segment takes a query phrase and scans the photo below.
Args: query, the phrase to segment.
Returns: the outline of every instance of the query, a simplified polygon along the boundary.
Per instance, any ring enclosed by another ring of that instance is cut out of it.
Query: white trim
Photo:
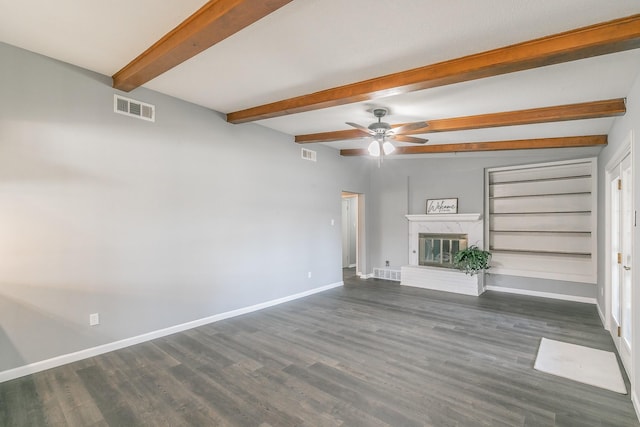
[[[609,330],[609,326],[606,321],[605,315],[603,313],[601,309],[600,304],[596,303],[597,311],[601,321],[603,325],[603,328],[608,331]]]
[[[571,301],[576,302],[593,304],[597,304],[597,298],[575,296],[571,295],[552,293],[528,290],[513,288],[509,288],[491,285],[487,285],[486,288],[487,291],[492,291],[525,295],[539,297],[549,298],[553,299]]]
[[[605,236],[604,252],[605,260],[604,295],[604,305],[605,309],[604,314],[604,320],[605,329],[611,331],[611,314],[612,294],[611,271],[612,267],[611,262],[611,196],[610,184],[611,178],[614,173],[614,168],[619,168],[619,165],[626,156],[631,156],[632,138],[631,132],[625,139],[625,140],[612,157],[607,163],[605,169],[605,181],[604,185],[605,193],[605,208],[604,212],[605,218],[604,232]]]
[[[559,165],[563,165],[577,163],[583,163],[587,160],[594,159],[598,157],[589,157],[587,158],[582,158],[576,159],[555,161],[551,162],[547,162],[531,164],[525,164],[497,167],[488,168],[487,171],[499,171],[516,170],[525,168],[536,167],[534,168],[542,167],[546,167]]]
[[[611,254],[611,238],[612,240],[611,225],[612,218],[611,211],[611,202],[612,196],[610,186],[611,180],[613,173],[608,167],[604,174],[604,188],[605,192],[604,197],[605,201],[604,214],[604,280],[603,286],[604,286],[603,298],[604,302],[605,329],[611,332],[611,322],[612,288],[611,277],[612,273]]]
[[[604,291],[605,327],[609,332],[616,345],[619,354],[622,354],[622,345],[615,333],[615,323],[612,318],[612,289],[613,285],[611,281],[612,271],[613,266],[611,260],[612,256],[611,249],[611,224],[612,220],[611,216],[612,206],[611,207],[612,196],[610,184],[613,176],[619,173],[620,164],[628,155],[631,161],[632,177],[632,185],[635,185],[635,170],[633,151],[633,130],[630,130],[627,135],[623,138],[621,144],[607,163],[604,171],[605,181],[604,185],[605,193],[605,203],[604,212],[605,216],[604,225],[604,235],[605,239],[604,248],[605,265],[604,282]],[[634,362],[633,353],[631,359],[624,367],[627,372],[633,387],[633,380]],[[632,238],[632,257],[634,260],[635,245]],[[634,195],[632,192],[632,205],[635,209]],[[633,293],[632,295],[632,305],[633,303]]]
[[[454,221],[458,222],[463,221],[478,221],[481,217],[481,213],[469,213],[465,214],[426,214],[404,215],[410,222],[415,221],[436,221],[441,222],[450,221]]]
[[[98,346],[59,356],[0,372],[0,383],[63,365],[81,360],[141,343],[215,322],[253,312],[338,287],[345,284],[341,281],[281,298],[222,313],[162,329],[136,336]]]
[[[633,138],[631,130],[627,136],[626,136],[622,146],[620,146],[613,156],[607,163],[605,169],[606,171],[610,171],[614,168],[618,166],[626,156],[631,154],[632,138]],[[625,142],[629,141],[629,143]]]
[[[368,274],[364,274],[360,272],[356,274],[362,279],[365,279],[374,278],[374,274],[372,273]]]

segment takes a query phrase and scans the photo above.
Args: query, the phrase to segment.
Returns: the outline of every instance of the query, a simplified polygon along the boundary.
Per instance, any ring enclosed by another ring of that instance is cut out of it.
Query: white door
[[[631,156],[627,155],[620,163],[618,168],[612,174],[609,182],[611,198],[611,245],[610,249],[611,263],[611,326],[611,333],[626,370],[630,373],[632,349],[631,345],[632,323],[631,300],[632,270],[632,235],[635,217],[633,209],[632,194]]]
[[[349,224],[350,220],[349,209],[349,199],[343,197],[342,202],[342,265],[343,268],[347,268],[351,264],[350,253],[350,229]]]
[[[343,268],[350,268],[356,266],[357,254],[357,217],[358,213],[357,204],[357,197],[342,197],[342,240]]]

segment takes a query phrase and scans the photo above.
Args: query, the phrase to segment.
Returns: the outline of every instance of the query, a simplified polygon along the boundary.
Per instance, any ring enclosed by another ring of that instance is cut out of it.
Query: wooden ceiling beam
[[[150,47],[118,72],[112,76],[114,88],[128,92],[138,87],[232,35],[287,4],[293,0],[210,0],[205,5]]]
[[[573,30],[513,45],[384,76],[279,101],[227,114],[227,121],[233,123],[243,123],[363,101],[425,89],[489,77],[623,51],[640,47],[640,14]]]
[[[429,126],[408,132],[404,134],[422,134],[439,132],[467,130],[507,126],[587,119],[612,117],[626,114],[625,98],[614,99],[540,108],[453,118],[437,119],[428,121]],[[356,129],[344,130],[295,136],[295,142],[299,144],[338,141],[365,138],[369,136]],[[402,126],[405,124],[394,124],[392,128]]]
[[[571,148],[597,146],[603,146],[607,145],[607,135],[592,135],[590,136],[583,136],[535,139],[500,141],[468,143],[438,144],[428,145],[396,147],[393,155],[412,154],[435,154],[448,153],[471,152],[536,149],[555,148]],[[368,149],[344,149],[339,151],[341,156],[360,156],[369,155]]]

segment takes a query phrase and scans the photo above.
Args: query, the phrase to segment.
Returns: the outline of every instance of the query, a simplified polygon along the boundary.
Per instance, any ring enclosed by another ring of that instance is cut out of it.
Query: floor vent
[[[301,155],[302,159],[313,161],[317,161],[316,154],[316,152],[315,151],[304,148],[302,148],[301,151]]]
[[[131,99],[120,96],[121,95],[114,94],[114,112],[145,120],[155,122],[155,106]]]

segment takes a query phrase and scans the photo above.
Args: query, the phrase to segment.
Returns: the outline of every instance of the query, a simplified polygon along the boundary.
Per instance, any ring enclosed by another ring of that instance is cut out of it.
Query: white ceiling
[[[225,113],[484,51],[617,18],[640,13],[639,0],[469,0],[447,1],[425,0],[294,0],[282,8],[146,84],[150,88]],[[260,121],[262,125],[293,135],[347,129],[346,120],[368,125],[373,119],[370,110],[373,106],[389,106],[391,114],[386,121],[396,123],[497,112],[625,97],[640,69],[640,49],[379,99],[374,102],[358,103]],[[164,1],[160,8],[157,0],[20,0],[0,0],[0,41],[20,47],[111,76],[205,3],[201,0]],[[607,134],[614,119],[595,119],[567,122],[431,134],[430,143],[468,142],[595,134]],[[337,148],[364,147],[363,141],[326,143]]]

